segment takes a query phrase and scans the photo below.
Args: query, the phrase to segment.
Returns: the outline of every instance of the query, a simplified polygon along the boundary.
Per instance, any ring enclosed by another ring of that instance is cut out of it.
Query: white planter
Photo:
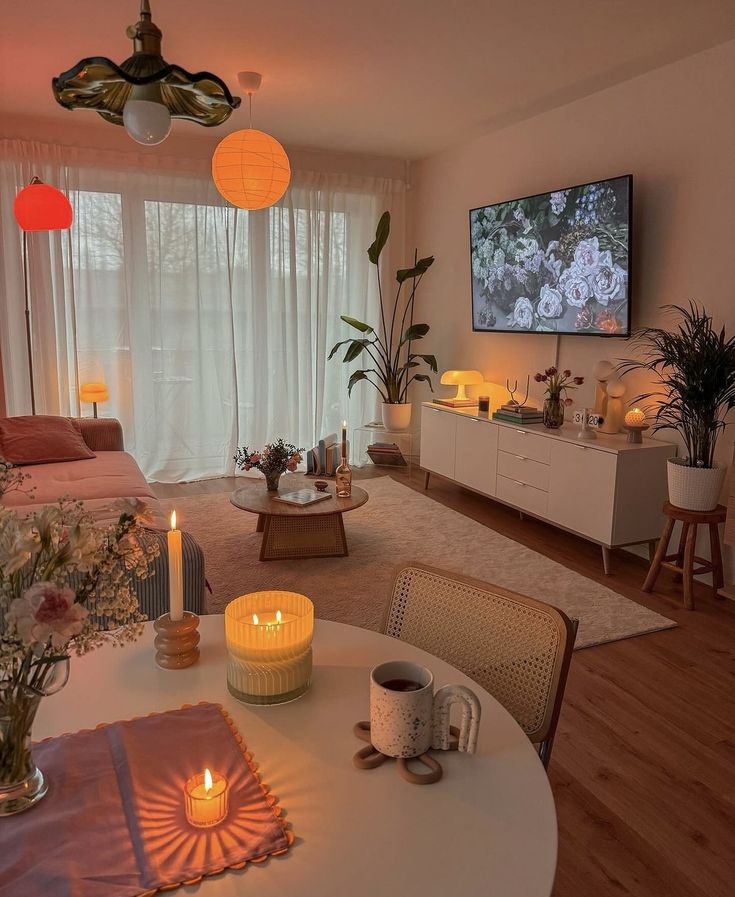
[[[410,428],[412,404],[408,403],[393,404],[387,403],[382,403],[382,419],[385,429],[389,431],[401,431]]]
[[[710,468],[689,467],[682,459],[667,459],[667,469],[669,500],[672,505],[684,509],[696,511],[711,511],[717,506],[727,469],[723,466],[717,466]]]

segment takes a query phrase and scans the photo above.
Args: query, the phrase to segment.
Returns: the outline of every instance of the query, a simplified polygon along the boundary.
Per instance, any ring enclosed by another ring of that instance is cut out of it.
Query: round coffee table
[[[275,500],[276,495],[306,489],[314,490],[314,482],[300,473],[282,476],[278,493],[268,492],[263,481],[257,479],[234,491],[229,500],[236,507],[258,515],[257,531],[263,533],[260,555],[260,561],[345,556],[349,554],[342,515],[366,503],[369,497],[366,491],[353,484],[350,498],[336,497],[334,482],[327,487],[329,498],[304,507]]]

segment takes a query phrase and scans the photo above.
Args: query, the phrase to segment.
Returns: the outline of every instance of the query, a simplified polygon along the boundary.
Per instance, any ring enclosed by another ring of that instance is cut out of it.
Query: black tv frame
[[[511,199],[488,203],[473,208],[468,211],[468,222],[470,274],[470,310],[472,329],[473,333],[529,335],[558,337],[565,336],[610,339],[629,339],[632,331],[633,297],[633,285],[632,281],[633,257],[633,175],[629,173],[549,190]],[[503,205],[509,202],[517,202],[566,190],[576,189],[594,184],[627,178],[628,182],[628,265],[627,269],[628,303],[627,330],[614,333],[562,331],[551,332],[531,330],[505,329],[488,329],[475,327],[472,261],[472,226],[471,217],[473,212],[493,206]]]

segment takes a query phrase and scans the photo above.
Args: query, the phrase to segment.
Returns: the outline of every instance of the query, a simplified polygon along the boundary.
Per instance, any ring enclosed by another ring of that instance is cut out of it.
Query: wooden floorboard
[[[433,476],[428,496],[678,622],[675,629],[575,651],[550,769],[559,822],[559,861],[554,897],[731,897],[735,894],[735,602],[716,599],[705,585],[695,587],[696,611],[682,609],[681,587],[664,571],[653,594],[641,592],[647,564],[628,552],[613,551],[613,575],[603,574],[599,547],[530,518],[520,519],[517,512]],[[233,490],[234,477],[188,484],[154,486],[160,498]],[[406,474],[393,474],[397,480],[421,492],[424,474],[416,468],[410,480]],[[385,474],[384,470],[361,469],[355,472],[356,479]]]

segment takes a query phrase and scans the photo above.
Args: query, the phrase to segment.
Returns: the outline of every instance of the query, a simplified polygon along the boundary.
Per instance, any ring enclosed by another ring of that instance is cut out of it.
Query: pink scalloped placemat
[[[255,764],[227,713],[218,705],[206,703],[48,739],[34,746],[34,758],[49,782],[49,792],[37,806],[19,815],[0,819],[0,895],[11,897],[141,897],[165,888],[197,882],[202,877],[285,853],[294,840],[276,801],[260,781]],[[184,807],[184,782],[207,766],[225,775],[230,787],[228,817],[213,829],[198,829],[187,823]]]

